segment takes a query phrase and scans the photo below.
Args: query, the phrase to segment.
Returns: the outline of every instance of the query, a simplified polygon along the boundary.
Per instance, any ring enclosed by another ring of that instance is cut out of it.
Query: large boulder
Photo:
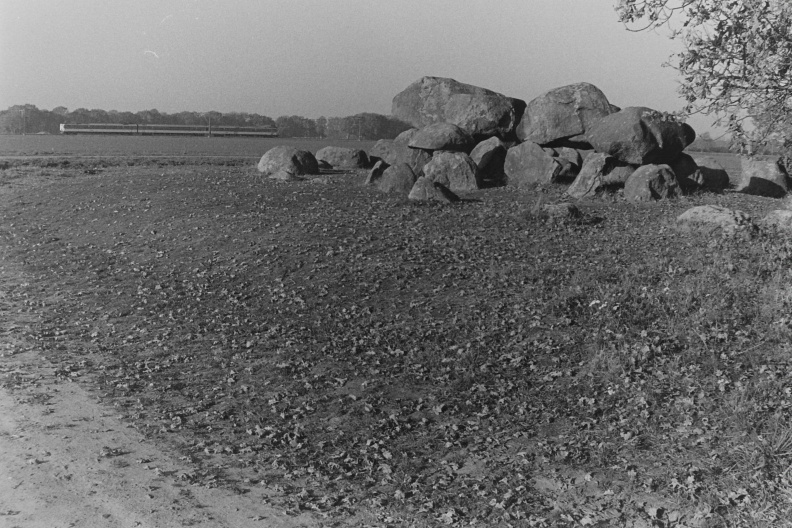
[[[718,160],[710,156],[696,156],[694,159],[698,167],[700,184],[704,189],[715,192],[721,192],[730,186],[730,176]]]
[[[393,141],[397,143],[408,144],[414,135],[418,132],[418,128],[410,128],[405,130],[396,136]]]
[[[428,178],[424,177],[419,177],[408,194],[408,200],[419,201],[430,201],[448,204],[460,201],[458,196],[442,184],[434,182]]]
[[[717,233],[728,236],[743,233],[751,234],[758,229],[749,215],[741,211],[713,205],[705,205],[690,208],[676,218],[676,228],[683,232],[701,232],[713,234]]]
[[[371,162],[374,157],[381,159],[387,163],[391,163],[400,154],[395,154],[396,152],[403,153],[414,135],[419,131],[415,128],[410,128],[400,133],[393,139],[382,139],[377,141],[374,146],[370,149],[368,154]],[[391,162],[386,161],[390,158]]]
[[[389,140],[379,140],[370,151],[370,156],[376,156],[389,165],[395,165],[406,162],[417,175],[421,175],[424,165],[430,160],[432,156],[430,152],[420,149],[413,149],[408,147],[406,143]]]
[[[315,156],[318,161],[326,161],[333,169],[351,169],[364,168],[369,165],[368,155],[362,150],[344,147],[328,146],[318,150]]]
[[[525,142],[508,149],[504,164],[507,185],[522,188],[537,184],[546,184],[556,182],[562,167],[555,157],[555,153],[552,149],[544,148],[534,142]]]
[[[387,168],[389,167],[388,164],[381,160],[378,160],[374,165],[369,172],[365,181],[363,185],[371,185],[377,183],[382,177]]]
[[[435,153],[432,159],[423,168],[424,176],[434,182],[439,183],[455,192],[477,190],[479,187],[476,176],[477,169],[476,165],[468,155],[460,152],[456,152],[440,151]]]
[[[582,159],[577,150],[569,147],[559,147],[545,150],[554,157],[559,166],[556,176],[556,181],[561,182],[572,182],[578,174],[582,165]]]
[[[401,194],[405,195],[409,194],[415,183],[417,178],[409,165],[402,163],[387,168],[377,183],[377,188],[383,192],[393,194]]]
[[[679,192],[679,186],[674,173],[669,166],[663,164],[659,165],[649,164],[637,168],[630,176],[625,183],[624,192],[625,199],[630,202],[640,202],[671,198],[677,196]]]
[[[779,160],[763,160],[747,158],[741,158],[741,174],[740,179],[736,187],[736,191],[742,193],[776,198],[785,196],[788,190],[788,176],[784,167]]]
[[[545,145],[563,139],[574,141],[586,141],[585,134],[596,121],[612,113],[611,106],[604,93],[595,86],[588,83],[578,83],[553,89],[530,101],[516,130],[517,137],[523,140]]]
[[[652,109],[641,107],[629,107],[617,112],[606,116],[596,121],[586,133],[587,139],[596,151],[608,154],[623,162],[635,165],[658,164],[666,164],[676,159],[685,147],[695,139],[695,133],[689,125],[677,122]]]
[[[773,210],[766,214],[764,218],[761,220],[761,224],[768,228],[786,232],[792,232],[792,210],[786,209],[779,209],[777,210]]]
[[[392,105],[392,115],[397,118],[419,128],[438,122],[444,122],[457,125],[478,140],[494,136],[498,136],[504,139],[510,138],[525,108],[525,102],[479,87],[459,82],[453,79],[427,76],[416,81],[394,97]]]
[[[554,158],[559,167],[557,169],[554,181],[561,183],[572,183],[579,172],[580,166],[574,164],[565,158],[554,156]]]
[[[579,199],[586,197],[591,197],[609,188],[623,187],[629,177],[635,171],[634,167],[623,163],[609,155],[600,153],[596,153],[587,157],[572,185],[567,189],[566,194],[572,198]]]
[[[507,151],[505,144],[498,137],[493,137],[478,143],[471,153],[470,157],[477,167],[477,179],[480,185],[484,187],[490,187],[500,185],[505,181],[504,164]]]
[[[668,164],[674,173],[682,191],[687,193],[696,191],[704,187],[704,181],[698,166],[693,157],[683,152],[674,160]]]
[[[319,174],[319,168],[317,160],[311,152],[306,151],[287,146],[276,146],[265,153],[257,164],[258,171],[268,176],[282,171],[297,176],[307,174]]]
[[[578,168],[578,171],[582,167],[583,161],[582,155],[580,150],[568,147],[563,147],[558,147],[552,149],[556,152],[556,157],[568,160],[570,163]]]
[[[390,139],[380,139],[369,149],[368,154],[369,159],[374,162],[378,160],[385,160],[385,157],[393,150],[394,140]]]
[[[432,151],[439,150],[469,153],[473,147],[474,142],[471,136],[458,126],[448,123],[434,123],[419,130],[410,138],[408,145],[411,148]]]

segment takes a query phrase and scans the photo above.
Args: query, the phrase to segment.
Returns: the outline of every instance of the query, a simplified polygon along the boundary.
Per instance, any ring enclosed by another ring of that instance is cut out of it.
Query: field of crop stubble
[[[305,182],[281,183],[259,177],[246,151],[237,163],[94,164],[94,160],[7,162],[0,179],[5,191],[0,237],[33,279],[5,294],[40,316],[41,324],[30,330],[46,357],[73,380],[86,385],[153,441],[178,447],[194,469],[183,478],[194,486],[223,486],[296,512],[312,512],[327,525],[342,525],[363,511],[373,525],[581,526],[780,526],[790,517],[792,447],[790,353],[792,289],[792,242],[775,234],[733,240],[675,233],[671,221],[690,206],[709,203],[741,209],[757,217],[779,206],[780,201],[734,194],[706,194],[637,206],[614,199],[582,201],[583,219],[553,224],[530,212],[536,201],[558,201],[564,188],[478,190],[457,206],[415,205],[360,186],[365,173],[327,174]]]
[[[162,157],[219,157],[259,159],[264,152],[277,145],[291,145],[314,152],[327,145],[352,147],[367,150],[376,142],[372,141],[336,140],[324,140],[309,138],[258,138],[200,137],[134,136],[125,137],[94,135],[34,135],[24,136],[0,135],[0,156],[68,156],[135,157],[147,156]]]

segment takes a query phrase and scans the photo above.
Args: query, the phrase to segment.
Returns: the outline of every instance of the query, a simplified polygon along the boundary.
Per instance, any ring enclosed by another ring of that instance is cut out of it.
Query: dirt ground
[[[676,231],[674,219],[694,205],[733,207],[758,220],[787,202],[739,193],[703,193],[634,206],[615,193],[580,202],[581,218],[556,221],[545,217],[538,206],[563,200],[564,186],[478,190],[453,207],[413,203],[361,185],[366,174],[329,172],[308,180],[284,183],[262,178],[252,165],[172,162],[128,164],[45,160],[0,168],[0,392],[0,504],[0,526],[333,526],[784,526],[790,515],[792,380],[790,277],[792,240],[769,229],[738,238]]]
[[[40,528],[83,527],[153,527],[190,526],[213,527],[293,527],[322,525],[306,516],[286,516],[267,505],[263,496],[254,492],[240,496],[228,490],[188,485],[181,479],[189,469],[179,457],[149,442],[131,426],[122,422],[115,411],[50,365],[27,335],[36,317],[20,310],[6,293],[9,287],[26,281],[23,270],[9,258],[7,248],[0,246],[0,380],[4,381],[0,387],[0,527]],[[9,194],[7,186],[0,194],[0,208]]]

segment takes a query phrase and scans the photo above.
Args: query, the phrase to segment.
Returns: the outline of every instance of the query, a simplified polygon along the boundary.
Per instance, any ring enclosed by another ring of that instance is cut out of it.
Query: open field
[[[83,169],[19,166],[0,171],[4,199],[0,236],[12,259],[31,279],[3,293],[41,321],[24,330],[63,376],[85,385],[151,441],[175,447],[192,467],[183,480],[193,487],[224,487],[256,501],[266,500],[293,514],[313,515],[326,525],[407,526],[783,526],[791,516],[792,415],[792,319],[792,241],[774,233],[734,240],[676,233],[672,219],[691,206],[712,203],[743,210],[758,218],[782,202],[737,194],[707,194],[636,206],[613,199],[583,201],[583,220],[551,224],[529,212],[536,202],[558,200],[564,188],[476,191],[454,207],[415,205],[361,187],[364,173],[327,174],[306,182],[280,183],[261,178],[251,165],[107,167],[88,175]],[[18,391],[24,380],[6,376],[4,386]]]
[[[89,135],[81,136],[47,135],[0,135],[0,166],[25,165],[56,167],[69,167],[93,170],[111,166],[131,166],[150,165],[167,166],[193,164],[204,165],[245,166],[257,160],[268,150],[277,145],[291,145],[314,153],[325,146],[343,146],[362,149],[368,152],[375,142],[371,141],[331,140],[307,138],[206,138],[184,137],[147,137],[143,136],[121,137]],[[691,152],[693,158],[710,157],[716,159],[729,173],[734,183],[741,173],[739,158],[734,154]]]
[[[333,140],[304,138],[283,138],[169,137],[134,136],[124,137],[89,135],[77,135],[73,136],[61,135],[0,135],[0,156],[174,156],[207,157],[218,156],[244,158],[259,158],[268,150],[277,145],[292,145],[315,153],[319,149],[326,146],[345,146],[367,150],[376,142],[372,141]]]

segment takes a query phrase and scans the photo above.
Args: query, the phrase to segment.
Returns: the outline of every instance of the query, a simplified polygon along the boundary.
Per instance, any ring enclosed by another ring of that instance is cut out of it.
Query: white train
[[[179,136],[226,136],[249,137],[278,137],[277,129],[272,127],[252,127],[188,125],[161,125],[139,124],[60,124],[60,134],[96,134],[119,135],[156,135]]]

